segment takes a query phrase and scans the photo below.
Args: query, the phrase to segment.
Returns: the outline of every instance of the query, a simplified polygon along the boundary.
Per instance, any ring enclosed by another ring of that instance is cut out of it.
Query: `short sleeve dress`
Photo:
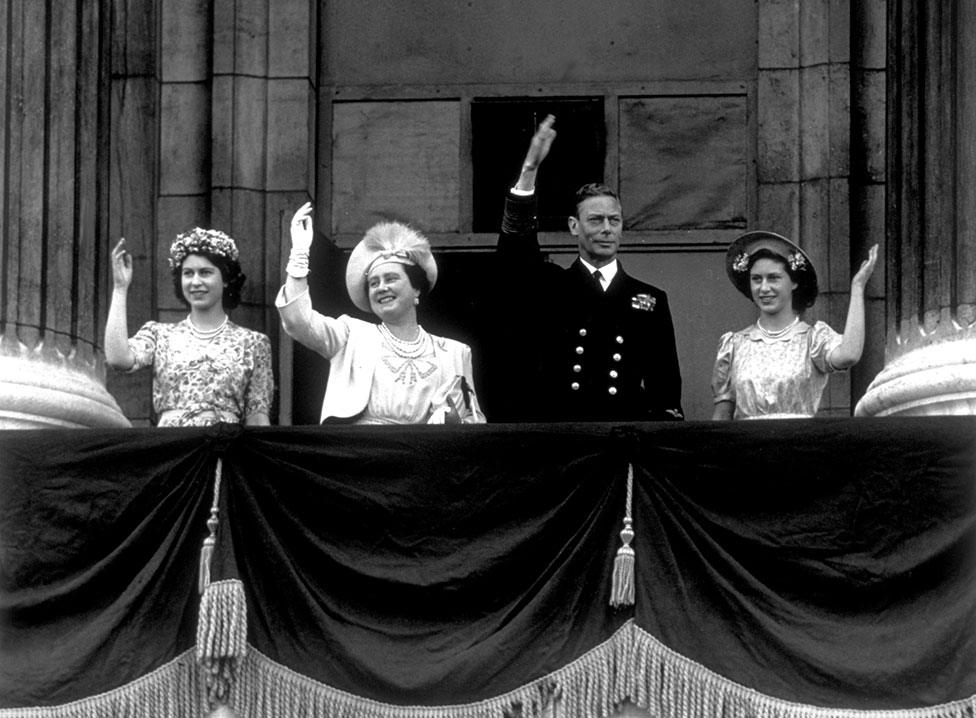
[[[829,353],[840,344],[842,336],[824,322],[818,321],[813,325],[800,321],[781,337],[772,338],[765,336],[756,324],[739,331],[726,333],[721,337],[712,378],[712,388],[715,402],[734,401],[734,419],[811,417],[816,414],[830,373],[837,370],[828,361]]]
[[[269,414],[274,390],[270,342],[266,335],[239,326],[229,321],[220,333],[209,339],[201,339],[194,334],[187,319],[176,323],[146,322],[128,342],[136,358],[132,371],[151,366],[153,370],[153,409],[160,418],[158,426],[200,426],[218,422],[245,423],[246,417],[259,413]]]

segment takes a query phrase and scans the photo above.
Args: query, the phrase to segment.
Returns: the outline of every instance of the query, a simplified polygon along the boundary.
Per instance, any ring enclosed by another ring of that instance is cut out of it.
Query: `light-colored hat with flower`
[[[197,227],[178,235],[170,248],[169,265],[171,269],[178,269],[188,255],[204,253],[220,256],[230,261],[237,261],[239,257],[239,251],[233,239],[223,232],[213,229],[205,229]]]
[[[767,249],[781,257],[788,266],[795,281],[804,287],[806,294],[811,298],[810,305],[817,295],[817,277],[813,265],[808,256],[800,247],[781,235],[768,231],[758,230],[745,233],[736,238],[728,248],[726,256],[726,272],[733,285],[745,296],[752,301],[749,271],[750,258],[758,249]]]
[[[367,277],[373,267],[386,262],[394,262],[410,266],[419,266],[424,272],[432,289],[437,279],[437,266],[432,254],[429,242],[424,236],[407,225],[397,222],[382,222],[368,229],[363,238],[353,250],[348,261],[346,271],[346,284],[349,295],[356,307],[363,311],[370,311],[367,283]]]

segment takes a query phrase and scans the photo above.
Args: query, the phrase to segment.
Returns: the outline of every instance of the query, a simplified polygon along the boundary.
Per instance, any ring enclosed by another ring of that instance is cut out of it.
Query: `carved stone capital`
[[[942,323],[939,331],[928,335],[920,331],[906,342],[909,348],[888,363],[872,382],[855,410],[855,416],[872,416],[971,415],[976,414],[976,330],[972,327],[961,327],[956,324],[951,332],[947,323]]]
[[[97,363],[84,360],[76,350],[66,354],[48,342],[41,342],[31,349],[14,337],[0,335],[0,429],[77,428],[119,428],[131,426],[114,399],[105,388],[101,370]]]

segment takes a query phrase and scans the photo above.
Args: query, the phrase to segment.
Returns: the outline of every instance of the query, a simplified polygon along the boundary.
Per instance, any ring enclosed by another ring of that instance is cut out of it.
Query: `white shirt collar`
[[[603,289],[606,290],[618,271],[618,261],[614,259],[606,265],[598,268],[592,265],[580,256],[580,261],[591,275],[595,271],[599,269],[601,273],[601,284]]]

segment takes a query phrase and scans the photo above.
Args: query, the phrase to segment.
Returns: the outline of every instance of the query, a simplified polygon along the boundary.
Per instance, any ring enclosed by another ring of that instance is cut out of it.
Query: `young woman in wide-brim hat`
[[[721,337],[713,373],[714,419],[777,418],[810,417],[815,416],[830,373],[851,367],[860,359],[864,342],[864,289],[877,261],[877,245],[873,246],[852,280],[850,303],[844,333],[840,335],[824,322],[806,323],[802,317],[803,311],[814,304],[818,293],[816,272],[810,259],[802,249],[784,237],[771,232],[753,231],[740,236],[730,246],[726,256],[726,272],[736,288],[756,305],[759,313],[756,322],[743,330],[726,333]]]

